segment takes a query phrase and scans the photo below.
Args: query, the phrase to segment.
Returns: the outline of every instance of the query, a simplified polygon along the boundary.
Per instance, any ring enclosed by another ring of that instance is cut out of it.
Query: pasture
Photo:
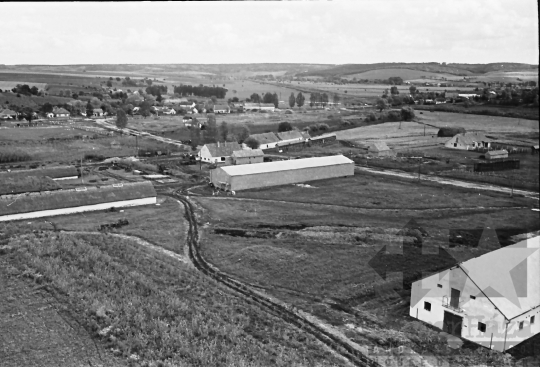
[[[377,79],[381,79],[385,80],[391,77],[401,77],[405,81],[416,79],[424,79],[428,82],[432,79],[444,80],[442,78],[447,78],[449,80],[459,79],[464,79],[455,75],[442,73],[438,73],[418,70],[401,68],[389,68],[387,69],[382,69],[372,70],[354,74],[350,74],[343,76],[345,79],[352,80],[353,78],[374,80]]]

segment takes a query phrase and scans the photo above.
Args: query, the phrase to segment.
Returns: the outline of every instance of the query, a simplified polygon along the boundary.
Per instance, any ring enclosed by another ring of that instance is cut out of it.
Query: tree
[[[381,112],[388,107],[388,103],[386,99],[382,98],[379,98],[376,103],[376,108],[380,110],[380,112]]]
[[[299,92],[296,98],[296,103],[298,107],[302,107],[304,105],[305,99],[305,98],[301,92]]]
[[[260,146],[260,142],[256,139],[252,137],[248,137],[244,142],[249,148],[254,149],[258,149]]]
[[[34,111],[33,110],[31,107],[24,107],[21,111],[25,118],[30,122],[32,121]]]
[[[93,114],[94,107],[93,106],[90,102],[91,101],[89,101],[86,106],[86,115],[88,116],[92,116]]]
[[[158,92],[158,94],[156,98],[156,100],[158,103],[162,103],[160,102],[164,99],[163,98],[160,92]]]
[[[153,83],[151,79],[147,79],[146,82],[150,87],[152,84]]]
[[[397,87],[396,86],[392,86],[390,90],[391,94],[394,95],[398,95],[399,93],[399,91]]]
[[[238,139],[236,135],[232,133],[228,133],[225,139],[226,142],[237,142]]]
[[[238,129],[236,133],[238,140],[239,143],[243,143],[249,136],[250,135],[250,131],[248,127],[245,125],[241,125]]]
[[[233,97],[231,100],[231,102],[236,103],[234,102],[239,102],[239,98],[237,97]]]
[[[250,97],[251,102],[256,103],[261,103],[261,98],[259,94],[255,93],[253,93]]]
[[[295,95],[294,97],[294,93],[291,93],[290,97],[289,98],[289,105],[292,109],[294,107],[296,100]]]
[[[279,102],[279,98],[277,94],[278,93],[274,93],[273,95],[273,99],[272,103],[274,104],[275,108],[278,108]]]
[[[41,109],[43,113],[49,113],[53,111],[53,106],[49,102],[45,102],[41,108]]]
[[[139,112],[142,116],[146,118],[146,117],[150,116],[150,111],[151,105],[148,101],[144,101],[140,104],[140,108]]]
[[[339,102],[340,104],[340,96],[338,94],[334,94],[333,97],[333,102],[336,106]]]
[[[278,132],[284,132],[293,130],[293,128],[291,124],[289,122],[285,121],[280,123],[279,122],[278,128]]]
[[[228,128],[228,126],[226,122],[224,120],[220,125],[220,137],[224,140],[222,141],[227,141],[227,137],[229,133]]]
[[[108,88],[109,87],[112,87],[112,83],[109,79],[106,84]]]
[[[205,137],[208,143],[214,143],[217,141],[218,131],[215,115],[213,114],[209,114],[208,117],[208,124],[207,124]]]
[[[408,106],[405,106],[401,108],[401,116],[402,120],[408,121],[412,120],[415,116],[415,114],[414,109]]]
[[[327,94],[325,93],[324,92],[321,96],[321,100],[323,107],[326,106],[329,101],[329,98]]]
[[[119,81],[122,79],[120,77],[116,77],[116,80]]]
[[[263,103],[269,103],[267,104],[274,103],[274,95],[268,92],[264,94],[263,99]]]
[[[127,117],[126,112],[122,109],[120,108],[116,110],[117,115],[116,122],[116,126],[121,129],[125,128],[127,125],[128,120]]]

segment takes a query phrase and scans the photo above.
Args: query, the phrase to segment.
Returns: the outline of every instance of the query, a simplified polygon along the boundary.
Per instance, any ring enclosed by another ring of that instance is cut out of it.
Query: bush
[[[462,127],[442,127],[438,132],[437,136],[440,137],[452,137],[456,135],[461,133],[465,133],[467,131]]]
[[[253,137],[249,137],[244,141],[244,145],[245,144],[252,149],[258,149],[260,146],[260,142],[254,138]]]
[[[14,149],[8,149],[2,148],[4,149],[0,149],[0,163],[20,162],[24,161],[28,161],[32,159],[32,158],[27,152],[21,151],[17,149],[13,150]]]
[[[318,130],[325,131],[330,129],[328,128],[330,128],[328,124],[324,123],[319,123],[316,125]]]
[[[367,121],[371,121],[372,122],[377,120],[376,115],[372,112],[368,115],[367,120]]]
[[[389,111],[386,115],[386,119],[387,119],[390,121],[401,121],[402,119],[402,115],[399,111],[391,110],[393,111]]]

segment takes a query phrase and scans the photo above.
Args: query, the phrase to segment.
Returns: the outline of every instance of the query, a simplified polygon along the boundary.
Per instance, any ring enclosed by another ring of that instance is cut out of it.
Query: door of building
[[[460,291],[453,288],[451,288],[451,295],[450,306],[458,310],[459,306]]]
[[[444,314],[443,327],[443,331],[456,336],[461,336],[462,322],[463,318],[459,316],[449,312],[445,311]]]

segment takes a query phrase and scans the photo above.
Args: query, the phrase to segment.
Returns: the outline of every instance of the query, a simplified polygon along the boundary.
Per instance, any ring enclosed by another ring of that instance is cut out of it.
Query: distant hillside
[[[479,64],[461,64],[421,63],[378,63],[374,64],[351,64],[341,65],[321,70],[314,70],[298,74],[298,76],[307,76],[338,77],[361,73],[374,70],[387,69],[407,69],[427,72],[448,74],[461,76],[465,76],[483,74],[492,71],[521,71],[538,70],[538,65],[523,64],[515,63],[501,63]]]
[[[0,65],[0,69],[10,70],[29,71],[56,72],[93,72],[97,71],[104,72],[130,72],[153,73],[176,73],[194,72],[226,75],[225,74],[261,73],[284,72],[287,74],[294,74],[302,72],[320,70],[335,66],[331,64],[303,64],[285,63],[281,64],[271,63],[262,63],[260,64],[104,64],[70,65],[14,65],[12,66]]]

